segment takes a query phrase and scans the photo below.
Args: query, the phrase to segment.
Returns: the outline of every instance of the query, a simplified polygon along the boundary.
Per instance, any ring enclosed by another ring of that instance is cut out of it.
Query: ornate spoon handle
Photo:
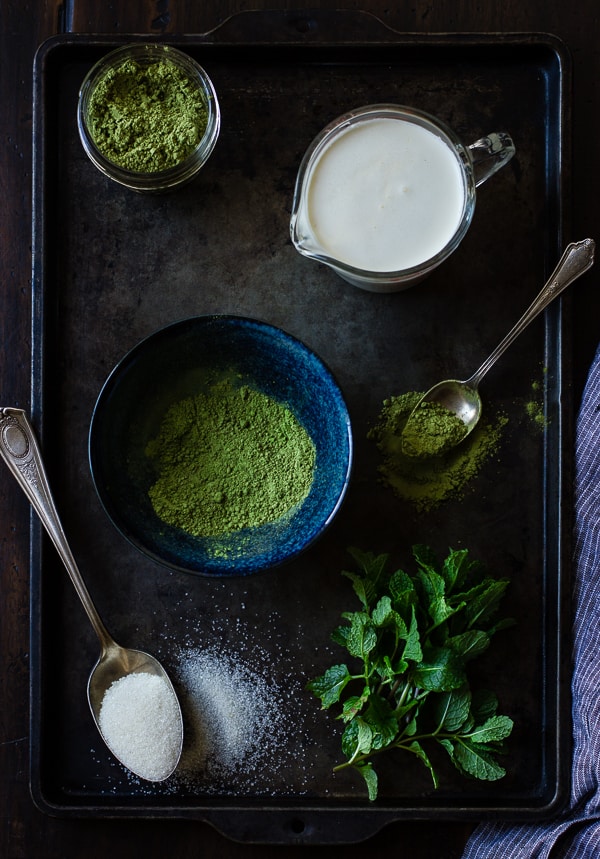
[[[72,582],[94,628],[103,646],[109,646],[112,641],[92,601],[78,568],[68,543],[56,508],[39,448],[33,429],[23,410],[9,407],[0,407],[0,454],[35,510],[49,535],[66,567]]]
[[[593,239],[589,238],[578,242],[569,244],[566,248],[554,271],[538,295],[520,319],[476,372],[464,383],[476,389],[481,380],[490,368],[537,315],[543,311],[548,305],[576,279],[589,269],[594,262],[595,244]]]

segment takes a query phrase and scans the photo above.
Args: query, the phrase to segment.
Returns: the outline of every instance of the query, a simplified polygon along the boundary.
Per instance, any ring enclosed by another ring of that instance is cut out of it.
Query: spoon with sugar
[[[476,372],[469,379],[462,381],[451,379],[441,381],[428,390],[419,401],[409,416],[402,432],[402,450],[405,455],[413,457],[428,457],[441,455],[464,440],[476,426],[481,416],[482,406],[478,388],[483,377],[523,330],[559,295],[576,279],[589,269],[594,262],[595,242],[589,238],[568,245],[549,279],[520,319]]]
[[[162,665],[148,653],[119,646],[108,633],[91,599],[73,556],[58,515],[35,435],[24,410],[0,406],[0,453],[34,508],[57,550],[101,644],[101,654],[89,678],[87,692],[90,709],[101,736],[112,753],[124,766],[136,775],[149,781],[163,781],[173,773],[181,756],[183,740],[183,721],[179,701],[168,675]]]

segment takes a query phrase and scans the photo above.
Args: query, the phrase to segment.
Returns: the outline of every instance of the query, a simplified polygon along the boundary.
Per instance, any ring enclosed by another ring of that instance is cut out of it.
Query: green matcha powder
[[[315,445],[306,431],[287,407],[261,392],[244,385],[237,386],[226,380],[215,384],[202,393],[175,403],[167,411],[157,436],[148,443],[145,453],[155,464],[157,479],[148,491],[154,510],[161,520],[196,537],[216,537],[277,521],[305,499],[312,485],[316,455]]]
[[[143,173],[159,172],[177,165],[194,151],[202,139],[207,128],[208,116],[207,107],[197,83],[170,61],[162,60],[145,65],[128,59],[117,67],[106,72],[96,85],[90,98],[87,119],[91,136],[97,148],[107,159],[128,170]]]
[[[404,450],[403,430],[411,413],[423,395],[418,392],[408,392],[385,400],[376,424],[369,432],[369,438],[376,443],[382,458],[379,470],[382,483],[387,486],[402,500],[409,503],[420,513],[430,512],[449,499],[462,498],[469,482],[477,476],[485,462],[497,451],[507,419],[503,416],[497,416],[494,421],[481,420],[468,438],[440,455],[432,456],[407,456]],[[438,426],[438,415],[427,409],[420,418],[425,421],[428,415],[432,416],[434,427]]]
[[[438,456],[453,448],[467,436],[467,428],[464,422],[459,417],[444,406],[434,401],[426,401],[419,404],[410,415],[405,425],[402,435],[403,452],[412,457],[423,458]]]

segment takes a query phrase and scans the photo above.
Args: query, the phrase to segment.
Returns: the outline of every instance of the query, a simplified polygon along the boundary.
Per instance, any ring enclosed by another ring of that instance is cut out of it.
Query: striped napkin
[[[481,824],[474,830],[461,859],[589,859],[599,859],[600,851],[600,351],[599,346],[588,376],[576,427],[574,570],[573,594],[574,606],[572,664],[573,754],[571,796],[568,809],[555,819],[540,825]]]

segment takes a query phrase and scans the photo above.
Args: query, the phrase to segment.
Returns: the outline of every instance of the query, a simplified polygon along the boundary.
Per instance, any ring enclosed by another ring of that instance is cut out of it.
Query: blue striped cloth
[[[558,818],[540,825],[481,824],[474,831],[463,854],[463,859],[591,859],[600,858],[600,542],[600,346],[588,376],[577,421],[576,434],[574,577],[573,588],[574,606],[572,663],[573,757],[571,795],[569,806]]]

